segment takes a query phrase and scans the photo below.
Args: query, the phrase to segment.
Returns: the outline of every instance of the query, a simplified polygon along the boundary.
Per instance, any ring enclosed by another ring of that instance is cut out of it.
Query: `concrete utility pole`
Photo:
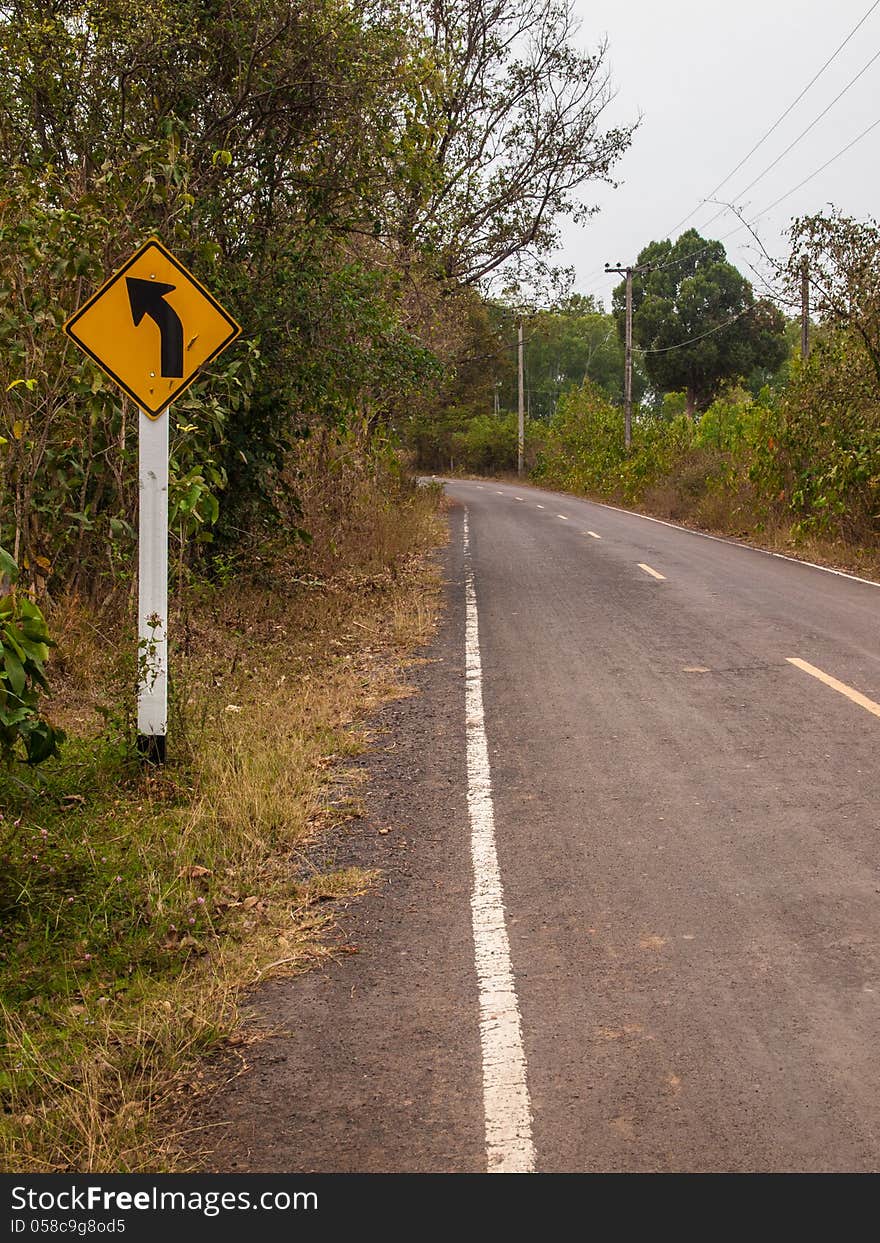
[[[632,278],[634,270],[632,266],[621,266],[611,267],[606,262],[605,269],[606,273],[616,273],[626,276],[625,322],[625,359],[624,392],[625,445],[627,452],[631,446],[632,422]]]
[[[524,460],[524,376],[523,353],[523,327],[522,318],[520,318],[518,329],[518,465],[517,472],[519,477],[523,476]]]
[[[631,446],[632,430],[632,317],[633,313],[632,300],[632,279],[634,273],[650,273],[653,269],[653,265],[646,264],[635,267],[631,265],[623,266],[619,264],[613,267],[606,263],[604,272],[625,275],[626,281],[625,312],[625,364],[624,387],[625,435],[625,446],[628,452]]]
[[[624,388],[625,408],[625,447],[628,451],[631,446],[632,414],[632,269],[628,266],[626,273],[625,317],[626,323],[625,346],[625,384]]]
[[[809,355],[809,320],[810,310],[809,287],[809,260],[807,255],[803,255],[801,261],[801,357],[805,360]]]

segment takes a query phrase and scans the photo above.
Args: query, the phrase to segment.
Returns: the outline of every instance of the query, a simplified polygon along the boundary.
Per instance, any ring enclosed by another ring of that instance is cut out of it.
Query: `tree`
[[[66,316],[150,234],[159,234],[244,325],[244,335],[175,406],[180,430],[173,443],[170,504],[181,564],[216,534],[231,542],[292,514],[284,463],[295,438],[348,426],[365,435],[443,393],[453,372],[468,406],[491,409],[491,354],[503,348],[472,304],[484,279],[515,262],[544,262],[559,214],[576,211],[575,192],[590,179],[607,180],[632,131],[598,127],[609,93],[603,48],[587,56],[572,47],[574,28],[568,0],[236,0],[0,0],[0,350],[8,377],[0,389],[0,534],[38,591],[52,578],[87,591],[129,562],[137,500],[132,408],[86,357],[72,358],[60,329]]]
[[[603,133],[598,122],[611,97],[604,44],[588,55],[573,47],[577,29],[571,0],[428,0],[411,6],[431,64],[408,111],[402,139],[407,149],[421,153],[401,213],[400,244],[431,252],[445,278],[474,284],[511,262],[533,265],[553,249],[558,218],[566,213],[583,220],[597,209],[577,204],[574,193],[589,180],[611,182],[610,172],[629,145],[634,126],[612,128]]]
[[[590,379],[615,405],[623,404],[624,348],[618,335],[614,316],[605,312],[593,298],[575,294],[567,298],[556,308],[538,314],[532,323],[525,355],[526,372],[532,397],[532,412],[537,417],[552,417],[560,396]],[[640,402],[647,388],[647,379],[637,357],[633,371],[633,394],[635,402]]]
[[[821,213],[796,219],[788,232],[793,252],[784,272],[790,288],[799,295],[802,258],[807,258],[813,308],[830,326],[850,330],[867,353],[879,382],[880,380],[880,227],[872,218],[862,222],[843,215],[835,208],[827,215]]]
[[[618,336],[615,317],[605,312],[593,297],[575,293],[566,296],[550,308],[532,311],[524,318],[524,378],[529,411],[532,419],[545,420],[552,418],[561,395],[590,379],[615,404],[623,403],[624,350]],[[500,303],[491,303],[490,310],[501,343],[507,343],[507,351],[500,350],[495,372],[501,407],[512,411],[517,405],[517,382],[515,349],[518,317],[516,311]],[[638,402],[647,390],[647,380],[637,359],[634,369],[634,394]]]
[[[208,539],[215,518],[234,537],[287,493],[279,470],[291,441],[306,428],[383,416],[424,380],[435,362],[416,333],[431,311],[412,327],[398,265],[380,248],[384,217],[404,186],[416,182],[419,156],[400,146],[400,119],[425,73],[424,49],[414,49],[411,20],[382,0],[351,6],[332,0],[241,0],[234,5],[197,0],[12,0],[0,4],[0,348],[7,369],[0,393],[0,532],[33,582],[39,568],[86,588],[126,559],[137,500],[133,412],[88,360],[70,355],[59,329],[66,315],[150,233],[160,234],[246,327],[243,342],[211,366],[210,383],[199,380],[176,407],[187,432],[172,442],[172,524],[188,554]],[[426,301],[440,302],[439,288],[411,263],[405,290],[420,282]],[[176,522],[175,489],[188,513],[187,523]],[[206,504],[193,513],[193,488]]]
[[[644,353],[644,364],[652,384],[660,391],[686,391],[688,415],[708,407],[724,381],[750,374],[756,367],[776,368],[787,354],[784,317],[768,300],[756,300],[749,282],[727,261],[724,248],[720,241],[707,241],[691,228],[674,243],[668,240],[651,243],[640,252],[633,280],[633,340]],[[613,305],[621,337],[625,326],[625,281],[614,290]]]

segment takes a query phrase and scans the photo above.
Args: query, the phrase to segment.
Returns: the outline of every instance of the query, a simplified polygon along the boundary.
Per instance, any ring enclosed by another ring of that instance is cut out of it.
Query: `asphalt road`
[[[446,619],[414,698],[392,708],[371,766],[372,816],[336,847],[341,858],[384,868],[386,881],[348,917],[348,934],[360,949],[323,973],[272,986],[257,1001],[279,1036],[261,1047],[217,1107],[232,1127],[221,1168],[308,1170],[480,1170],[497,1162],[486,1126],[491,1029],[474,930],[472,704],[464,721],[468,575],[479,619],[479,659],[495,841],[529,1109],[530,1147],[538,1171],[875,1170],[880,1166],[880,782],[880,588],[562,495],[504,484],[454,481]]]

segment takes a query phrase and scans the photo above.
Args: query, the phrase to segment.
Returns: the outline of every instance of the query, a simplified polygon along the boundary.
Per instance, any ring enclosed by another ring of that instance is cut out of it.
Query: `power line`
[[[697,206],[678,222],[669,232],[670,236],[674,233],[696,213],[704,203],[712,199],[747,162],[787,117],[839,54],[878,6],[880,0],[874,0],[870,7],[828,59],[792,102],[725,178],[699,202]]]
[[[780,196],[760,212],[750,221],[744,221],[719,240],[724,241],[743,228],[748,227],[764,215],[800,189],[822,172],[880,125],[879,117],[873,123],[853,139],[833,156],[794,187]],[[748,307],[727,321],[696,337],[672,346],[652,348],[633,347],[643,354],[666,352],[692,344],[713,334],[739,319],[752,308]],[[666,265],[658,265],[656,271],[692,259],[715,243],[708,243],[706,246]]]
[[[715,246],[718,241],[723,242],[741,230],[755,223],[764,215],[807,184],[845,154],[854,146],[880,125],[880,117],[825,162],[797,184],[764,208],[748,221],[744,221],[719,239],[711,240],[701,247],[678,258],[656,265],[655,270],[661,271],[693,259]]]
[[[679,349],[704,339],[710,336],[735,322],[752,310],[751,306],[739,312],[726,321],[695,337],[671,346],[654,348],[632,347],[642,354],[655,354]]]
[[[879,50],[825,108],[766,168],[745,187],[740,191],[737,197],[741,199],[746,193],[756,185],[799,143],[880,57]],[[725,208],[723,208],[702,226],[705,230],[724,214]]]
[[[786,192],[765,208],[754,217],[751,223],[755,221],[789,197],[826,169],[865,137],[880,124],[880,118],[878,118],[861,133],[816,170],[810,174],[794,187]]]

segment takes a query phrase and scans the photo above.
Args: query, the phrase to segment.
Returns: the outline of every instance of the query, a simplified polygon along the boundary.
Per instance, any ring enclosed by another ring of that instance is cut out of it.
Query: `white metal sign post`
[[[154,237],[138,249],[65,323],[64,332],[137,404],[139,411],[139,556],[137,750],[150,764],[166,763],[168,657],[167,653],[169,405],[193,382],[200,371],[240,335],[242,329],[207,289]]]
[[[154,764],[165,764],[166,758],[168,660],[167,656],[168,592],[168,471],[170,410],[155,420],[139,410],[139,555],[137,749],[144,758]]]

